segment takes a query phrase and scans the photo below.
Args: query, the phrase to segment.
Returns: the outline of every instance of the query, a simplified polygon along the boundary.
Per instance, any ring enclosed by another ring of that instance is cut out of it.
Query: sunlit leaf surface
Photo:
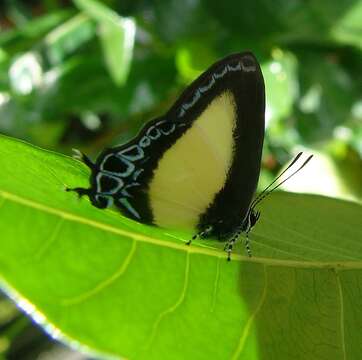
[[[59,154],[49,152],[10,138],[0,137],[0,215],[1,221],[0,284],[10,295],[54,336],[62,338],[74,346],[91,349],[99,353],[134,359],[246,359],[357,359],[362,350],[359,331],[362,324],[362,310],[359,304],[362,293],[362,209],[359,205],[316,196],[275,194],[263,204],[261,221],[252,232],[253,258],[246,258],[242,247],[237,248],[229,264],[220,244],[212,241],[202,241],[189,247],[183,243],[189,236],[144,226],[123,218],[117,212],[97,210],[85,199],[80,200],[72,193],[64,192],[65,186],[87,186],[88,170],[77,161]]]

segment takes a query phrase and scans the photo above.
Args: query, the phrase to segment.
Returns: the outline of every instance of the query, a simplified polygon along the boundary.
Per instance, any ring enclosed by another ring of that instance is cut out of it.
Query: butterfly
[[[94,206],[104,208],[114,205],[126,216],[139,222],[169,229],[185,229],[194,231],[193,239],[215,238],[224,242],[229,261],[233,246],[241,233],[246,233],[245,247],[248,255],[251,255],[248,234],[260,217],[260,212],[254,209],[259,199],[252,201],[257,186],[260,170],[265,124],[265,92],[263,76],[258,61],[250,51],[230,55],[216,62],[187,87],[174,104],[164,115],[147,123],[135,138],[122,145],[106,149],[98,156],[96,162],[92,162],[87,156],[78,151],[77,156],[91,169],[90,188],[69,188],[68,191],[75,191],[80,196],[87,195]],[[268,192],[263,192],[261,196],[265,197]]]

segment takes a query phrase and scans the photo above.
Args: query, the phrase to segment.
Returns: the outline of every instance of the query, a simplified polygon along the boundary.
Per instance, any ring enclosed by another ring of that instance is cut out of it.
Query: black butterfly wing
[[[242,221],[247,212],[258,181],[264,132],[264,84],[260,68],[254,56],[250,53],[229,55],[213,65],[187,88],[165,116],[149,122],[133,140],[121,146],[106,150],[98,157],[96,165],[99,170],[92,173],[92,188],[95,194],[112,197],[116,206],[126,215],[139,221],[165,227],[188,228],[201,228],[208,224],[218,224],[220,236],[230,230]]]

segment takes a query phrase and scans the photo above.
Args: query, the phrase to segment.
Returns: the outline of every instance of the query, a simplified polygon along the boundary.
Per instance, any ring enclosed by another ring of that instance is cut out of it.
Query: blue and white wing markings
[[[162,136],[167,136],[173,133],[179,127],[187,126],[182,122],[173,122],[165,120],[161,120],[148,128],[145,134],[139,139],[138,143],[132,145],[117,152],[107,154],[102,160],[99,165],[100,172],[96,175],[96,189],[99,196],[106,197],[108,202],[108,206],[112,204],[113,198],[116,200],[138,219],[141,219],[139,214],[132,205],[132,195],[127,191],[131,188],[141,186],[137,179],[144,170],[142,166],[142,160],[146,160],[145,153],[145,149],[151,146],[152,142],[157,140]],[[230,64],[226,64],[221,71],[212,74],[208,83],[199,87],[195,90],[191,101],[182,103],[179,108],[178,118],[182,118],[190,108],[191,109],[201,99],[202,95],[211,90],[217,82],[230,72],[244,71],[248,72],[256,70],[256,65],[250,65],[248,66],[242,62],[238,61],[235,65]],[[107,169],[107,161],[116,159],[120,169]],[[107,183],[107,186],[101,183]]]
[[[99,165],[99,172],[96,177],[96,190],[102,197],[106,197],[108,202],[108,206],[112,205],[113,197],[138,219],[141,218],[139,214],[134,208],[131,203],[132,196],[128,190],[140,186],[140,184],[137,180],[144,170],[140,161],[145,159],[145,149],[151,145],[153,141],[157,141],[162,136],[168,136],[176,130],[176,124],[162,120],[147,129],[146,134],[139,140],[137,144],[133,144],[128,147],[116,152],[105,155]],[[120,165],[117,170],[107,168],[107,161],[110,161],[116,161]],[[101,183],[107,181],[107,186]],[[136,164],[138,162],[141,164]]]
[[[194,106],[204,93],[208,92],[211,88],[215,85],[216,81],[222,78],[230,72],[237,72],[242,70],[246,72],[256,71],[256,65],[246,65],[239,61],[234,66],[230,64],[225,65],[221,72],[217,72],[213,73],[208,84],[201,86],[197,88],[191,101],[182,104],[179,112],[178,117],[181,118],[185,115],[187,111]]]

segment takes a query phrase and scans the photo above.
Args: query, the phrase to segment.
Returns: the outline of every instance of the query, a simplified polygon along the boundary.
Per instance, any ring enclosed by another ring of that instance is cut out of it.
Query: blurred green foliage
[[[57,0],[31,1],[9,0],[0,3],[0,132],[49,148],[69,154],[72,147],[77,147],[95,156],[103,147],[131,138],[144,122],[166,110],[185,86],[214,61],[232,52],[250,49],[255,53],[262,65],[267,91],[267,130],[263,163],[265,171],[261,181],[262,187],[298,149],[311,149],[334,169],[328,173],[306,173],[313,181],[309,188],[301,190],[318,191],[317,183],[325,187],[330,180],[342,185],[328,195],[362,199],[362,0],[321,1],[285,0],[268,1],[264,0],[245,1],[229,0],[156,0],[151,2],[144,0],[105,1],[87,0]],[[16,331],[20,334],[29,324],[19,321],[19,315],[5,300],[0,301],[0,355],[5,352],[10,359],[19,354]]]

